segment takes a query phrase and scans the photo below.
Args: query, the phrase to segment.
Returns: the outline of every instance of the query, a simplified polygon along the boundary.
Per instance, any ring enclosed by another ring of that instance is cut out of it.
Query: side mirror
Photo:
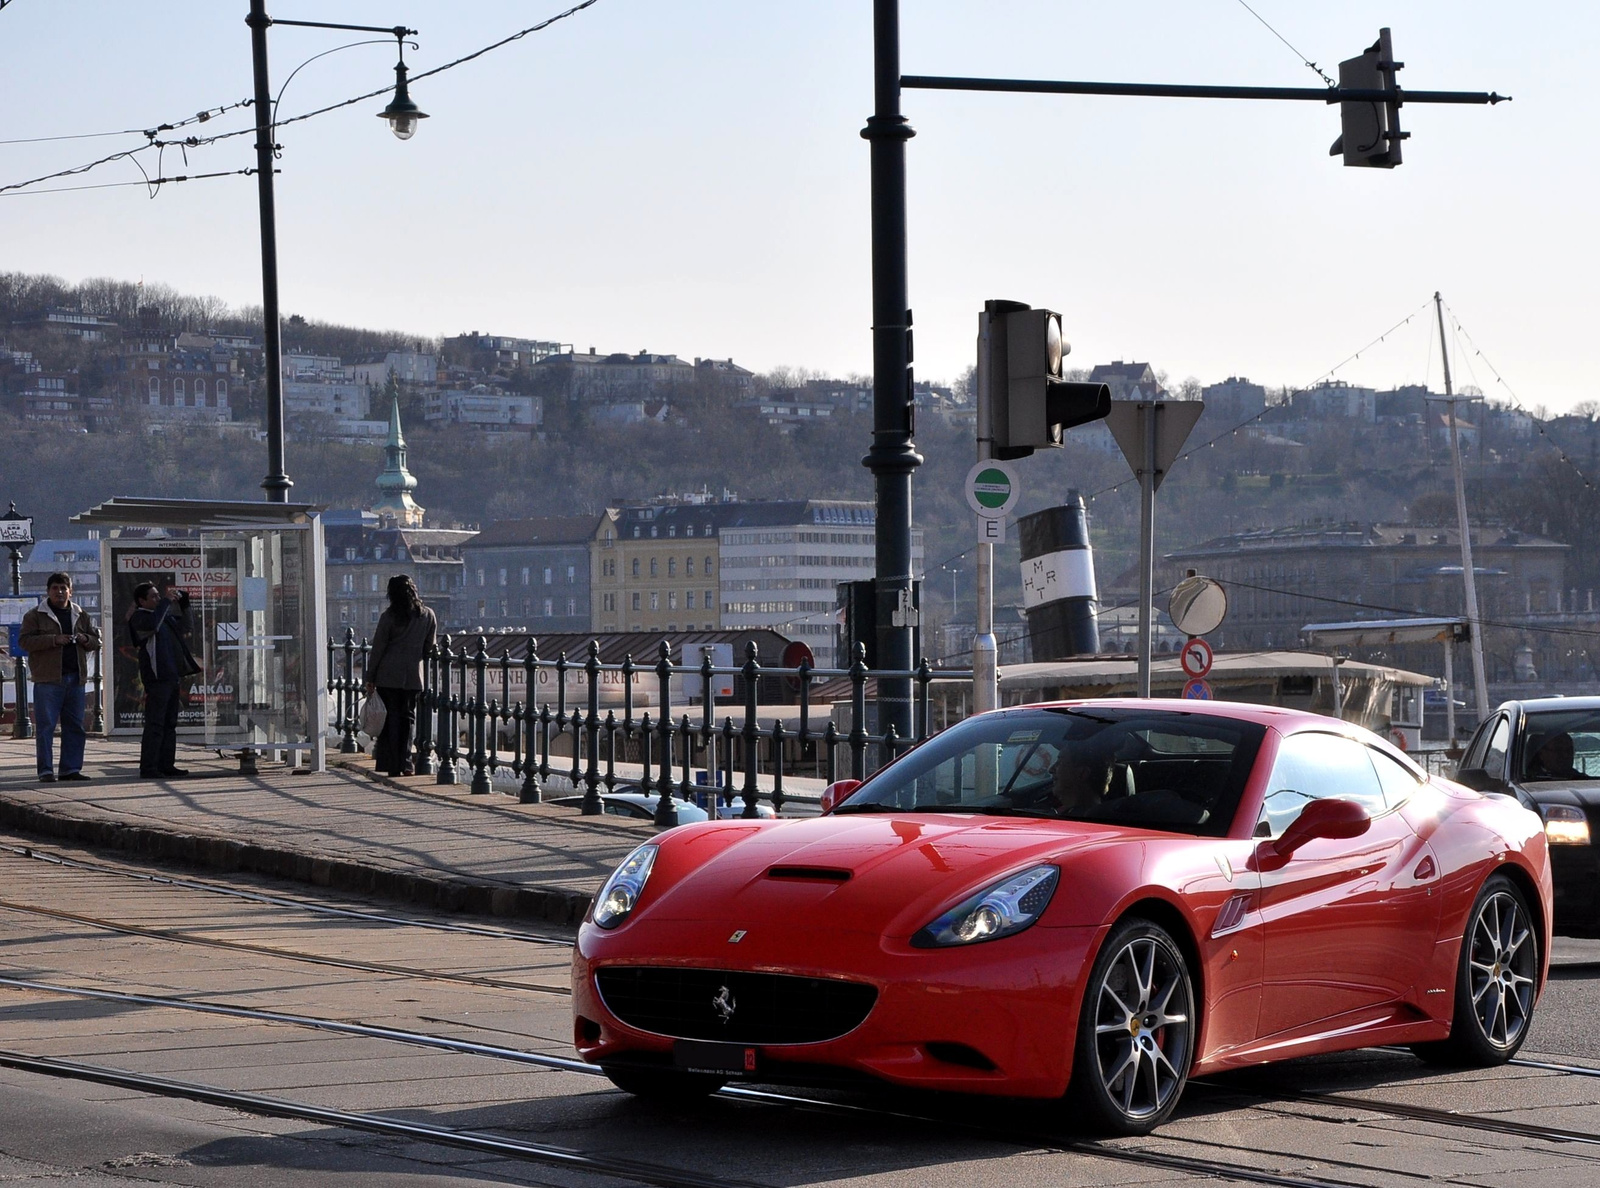
[[[1481,768],[1468,768],[1460,771],[1454,776],[1455,782],[1477,791],[1484,792],[1494,789],[1497,782],[1490,778],[1486,771]]]
[[[1352,838],[1365,833],[1370,826],[1371,818],[1365,808],[1353,801],[1341,799],[1318,799],[1308,803],[1272,846],[1279,855],[1285,858],[1314,839],[1323,838]]]
[[[823,815],[830,813],[852,795],[861,786],[862,781],[854,779],[846,779],[832,783],[824,789],[821,798],[821,811]]]

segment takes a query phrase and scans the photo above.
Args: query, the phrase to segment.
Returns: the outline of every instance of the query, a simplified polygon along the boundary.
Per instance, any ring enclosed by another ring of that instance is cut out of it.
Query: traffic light
[[[1008,460],[1029,456],[1035,449],[1062,446],[1067,428],[1104,418],[1110,410],[1110,389],[1104,384],[1064,381],[1061,366],[1071,347],[1063,338],[1060,314],[1015,302],[987,301],[980,336],[982,347],[980,383],[987,386],[993,458]]]
[[[1330,148],[1330,156],[1342,155],[1346,166],[1392,168],[1402,163],[1401,141],[1409,135],[1400,130],[1398,112],[1402,100],[1395,76],[1404,64],[1394,60],[1390,30],[1382,27],[1377,42],[1358,57],[1342,61],[1339,68],[1339,89],[1344,90],[1384,91],[1387,100],[1365,99],[1340,101],[1341,135]]]

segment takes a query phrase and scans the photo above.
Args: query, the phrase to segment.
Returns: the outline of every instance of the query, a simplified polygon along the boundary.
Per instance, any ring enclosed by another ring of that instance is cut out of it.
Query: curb
[[[0,825],[35,834],[218,870],[264,874],[322,887],[377,896],[451,912],[527,919],[576,927],[588,910],[593,895],[559,888],[512,886],[426,872],[382,869],[324,855],[246,843],[220,835],[163,830],[116,821],[57,814],[0,796]]]

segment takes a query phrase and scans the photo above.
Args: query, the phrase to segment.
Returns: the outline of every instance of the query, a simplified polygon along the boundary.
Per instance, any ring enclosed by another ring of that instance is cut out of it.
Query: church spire
[[[381,493],[372,509],[381,517],[392,518],[396,525],[402,527],[422,527],[424,509],[414,502],[410,493],[417,488],[417,481],[406,467],[407,449],[401,426],[397,391],[391,391],[391,402],[388,437],[385,446],[385,467],[375,481]]]

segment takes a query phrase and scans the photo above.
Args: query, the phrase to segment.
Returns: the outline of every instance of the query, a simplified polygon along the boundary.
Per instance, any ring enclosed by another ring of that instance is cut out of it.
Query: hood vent
[[[840,882],[848,881],[851,877],[851,871],[844,869],[807,866],[780,866],[772,866],[766,873],[769,878],[813,881]]]

